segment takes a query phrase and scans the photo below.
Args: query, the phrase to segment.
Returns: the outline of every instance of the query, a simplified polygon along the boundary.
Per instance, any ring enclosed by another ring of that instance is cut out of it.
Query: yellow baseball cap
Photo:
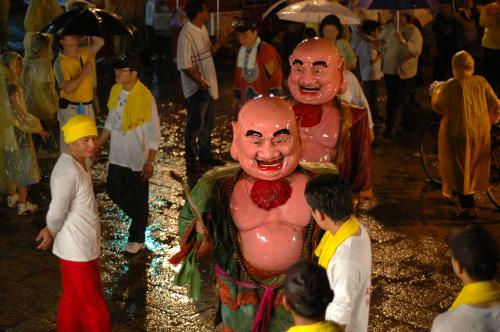
[[[74,115],[62,128],[64,135],[64,142],[69,144],[83,137],[92,136],[98,136],[97,130],[94,119],[88,116],[84,115]]]

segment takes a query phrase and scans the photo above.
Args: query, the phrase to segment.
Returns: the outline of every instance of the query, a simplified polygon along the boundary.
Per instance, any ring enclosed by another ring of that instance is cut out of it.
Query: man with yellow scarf
[[[340,175],[326,174],[315,177],[308,182],[305,191],[306,200],[311,208],[313,217],[320,228],[326,231],[314,253],[319,257],[319,264],[326,269],[329,282],[334,294],[333,301],[327,306],[325,320],[337,323],[348,332],[353,331],[359,332],[368,330],[369,306],[369,299],[371,284],[370,280],[372,260],[370,238],[365,228],[358,221],[354,214],[353,200],[350,183]]]
[[[498,331],[500,326],[500,285],[495,279],[499,258],[499,249],[497,241],[489,231],[478,225],[470,225],[460,232],[450,234],[445,238],[451,252],[451,263],[456,276],[463,282],[464,286],[448,311],[437,316],[433,323],[432,332],[452,331],[457,332],[477,332]]]
[[[149,213],[149,180],[152,176],[154,171],[154,163],[161,139],[160,126],[155,99],[151,92],[138,78],[142,65],[140,57],[128,52],[120,56],[115,66],[115,76],[116,84],[112,87],[107,105],[109,110],[104,129],[99,138],[99,147],[110,139],[109,168],[106,189],[111,200],[121,208],[132,220],[129,230],[129,237],[125,252],[131,254],[136,254],[145,248],[145,234]]]

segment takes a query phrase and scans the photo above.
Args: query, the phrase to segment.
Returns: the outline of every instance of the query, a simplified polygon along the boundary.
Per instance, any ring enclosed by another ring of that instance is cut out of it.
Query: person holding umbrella
[[[405,129],[411,126],[407,115],[402,113],[404,109],[407,113],[409,109],[409,93],[413,78],[417,75],[418,65],[418,59],[421,53],[423,44],[423,39],[421,34],[417,27],[410,23],[410,11],[400,11],[399,19],[388,23],[383,29],[380,36],[383,42],[382,53],[382,66],[387,93],[386,120],[386,124],[385,135],[387,138],[394,137],[399,130],[400,122],[402,118]]]
[[[61,128],[65,125],[68,120],[76,114],[87,115],[94,119],[94,113],[92,105],[93,95],[94,91],[93,87],[92,74],[94,67],[94,60],[97,53],[104,44],[103,38],[95,36],[89,36],[89,47],[79,47],[82,35],[67,35],[57,36],[57,34],[55,39],[58,46],[62,47],[54,63],[54,70],[56,78],[60,91],[59,111],[57,117]],[[60,149],[61,153],[66,152],[68,147],[64,141],[64,137],[61,133],[60,138]]]

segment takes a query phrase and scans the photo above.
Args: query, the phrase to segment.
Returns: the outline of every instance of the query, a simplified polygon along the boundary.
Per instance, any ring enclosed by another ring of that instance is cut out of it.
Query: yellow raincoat
[[[11,106],[9,101],[5,79],[4,71],[0,69],[0,193],[8,193],[10,190],[11,182],[7,174],[4,159],[4,151],[10,151],[17,149],[17,145],[10,117],[11,111]]]
[[[17,83],[17,78],[15,69],[17,61],[21,59],[19,54],[12,52],[5,52],[0,57],[0,62],[4,70],[7,89],[10,106],[7,110],[6,114],[15,135],[15,142],[4,150],[4,167],[8,177],[18,184],[25,185],[35,184],[41,179],[33,143],[31,133],[39,133],[43,130],[40,121],[35,117],[27,112],[23,96],[22,89]]]
[[[29,32],[25,34],[24,41],[25,56],[22,62],[24,66],[22,80],[24,90],[26,106],[28,111],[39,119],[46,120],[52,119],[59,108],[59,97],[56,91],[55,84],[55,78],[51,61],[52,56],[50,35],[36,32]]]
[[[499,102],[491,87],[482,76],[470,75],[459,79],[453,78],[444,83],[432,97],[432,107],[434,111],[443,115],[439,129],[438,152],[440,171],[443,182],[442,190],[445,197],[453,197],[453,190],[459,194],[468,195],[480,191],[486,191],[489,185],[490,165],[490,131],[492,119],[498,119],[500,112]]]
[[[31,0],[28,6],[24,20],[24,26],[26,32],[35,32],[40,31],[53,19],[59,15],[63,13],[63,8],[59,5],[57,0]]]

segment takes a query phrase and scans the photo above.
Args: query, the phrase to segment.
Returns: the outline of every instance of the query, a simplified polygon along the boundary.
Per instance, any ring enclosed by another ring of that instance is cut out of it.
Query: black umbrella
[[[50,22],[42,31],[58,35],[84,35],[93,36],[116,35],[123,35],[128,34],[132,35],[137,29],[132,25],[127,23],[119,16],[100,9],[92,8],[76,8],[76,9],[66,12],[58,16]]]

